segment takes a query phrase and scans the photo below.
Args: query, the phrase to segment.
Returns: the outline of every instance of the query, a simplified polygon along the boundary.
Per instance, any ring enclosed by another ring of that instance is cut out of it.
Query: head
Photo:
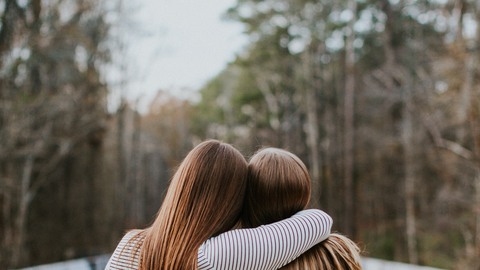
[[[360,250],[356,244],[351,240],[344,236],[339,234],[331,234],[326,240],[313,247],[298,258],[280,269],[285,270],[302,270],[306,269],[315,270],[361,270],[362,268],[360,264]]]
[[[299,158],[290,152],[281,149],[273,148],[265,148],[256,153],[251,159],[248,166],[248,182],[245,202],[242,214],[242,226],[247,228],[275,222],[289,217],[297,212],[306,208],[310,198],[310,179],[307,168]]]
[[[306,208],[310,198],[310,179],[307,168],[297,156],[287,151],[274,148],[265,148],[256,153],[251,159],[248,165],[248,182],[244,209],[242,213],[242,227],[254,227],[278,221],[289,217],[297,212]],[[302,270],[306,269],[317,270],[361,270],[359,248],[355,243],[346,237],[338,234],[331,234],[326,240],[316,245],[292,262],[280,269],[289,270]]]
[[[247,164],[240,152],[230,145],[214,140],[208,140],[195,147],[185,158],[174,175],[164,201],[156,219],[152,226],[144,231],[145,238],[141,251],[141,269],[194,269],[197,261],[197,254],[199,246],[210,237],[217,235],[230,229],[238,220],[242,207],[245,193],[247,173]]]

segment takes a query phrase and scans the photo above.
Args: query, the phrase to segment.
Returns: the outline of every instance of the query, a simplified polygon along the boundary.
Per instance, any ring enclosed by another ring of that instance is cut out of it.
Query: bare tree
[[[312,194],[311,194],[313,206],[319,208],[320,206],[319,202],[321,193],[321,188],[322,184],[321,177],[322,171],[321,166],[320,147],[319,128],[317,112],[317,105],[316,88],[313,82],[314,82],[311,59],[313,58],[308,48],[303,53],[303,71],[306,83],[305,96],[305,107],[307,118],[307,126],[306,130],[307,138],[307,143],[309,150],[309,162],[312,181]]]
[[[345,233],[350,236],[354,236],[353,228],[354,228],[355,213],[353,199],[354,201],[353,182],[354,156],[353,148],[354,142],[354,121],[355,109],[354,105],[355,77],[355,59],[354,44],[355,34],[353,27],[356,21],[356,17],[357,5],[355,0],[350,0],[348,3],[348,9],[352,12],[353,16],[348,25],[349,33],[346,38],[345,53],[345,70],[346,74],[345,85],[345,113],[345,135],[344,156],[345,160],[344,164],[345,168],[345,215],[344,219],[345,225]]]

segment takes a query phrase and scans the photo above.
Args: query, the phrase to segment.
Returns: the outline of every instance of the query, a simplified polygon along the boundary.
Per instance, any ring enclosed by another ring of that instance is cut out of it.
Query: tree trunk
[[[342,145],[338,141],[338,129],[337,124],[341,121],[338,121],[338,115],[336,115],[336,110],[339,106],[334,107],[328,104],[325,104],[326,107],[325,112],[321,121],[326,132],[324,139],[324,144],[322,144],[322,150],[324,153],[324,172],[323,172],[326,189],[326,209],[331,216],[336,218],[340,203],[338,201],[338,182],[333,179],[337,177],[335,174],[337,168],[341,167],[338,163],[340,159],[335,157],[335,150]]]
[[[461,45],[464,41],[463,36],[463,21],[465,10],[465,0],[455,0],[455,5],[453,11],[453,15],[456,19],[457,22],[455,31],[457,42],[458,40]]]
[[[475,249],[477,254],[475,255],[477,259],[480,254],[480,168],[477,168],[476,172],[475,183],[475,197],[476,195],[475,202],[475,209],[476,221],[475,228],[476,226],[475,233]]]
[[[141,147],[141,120],[139,112],[136,110],[134,111],[133,122],[134,128],[132,138],[132,152],[131,165],[132,163],[131,174],[132,180],[134,184],[133,190],[134,198],[131,216],[133,219],[136,227],[142,225],[145,219],[145,212],[144,208],[145,200],[145,196],[144,192],[145,184],[144,178],[141,176],[142,168],[142,162],[141,160],[143,155]]]
[[[459,105],[458,117],[462,125],[467,119],[467,115],[470,106],[471,94],[474,82],[474,76],[476,68],[476,53],[472,53],[467,56],[465,63],[466,72],[465,77],[465,82],[462,88],[460,106]]]
[[[28,212],[28,208],[32,198],[30,190],[30,186],[32,174],[34,163],[34,158],[32,154],[31,154],[26,157],[25,164],[23,168],[22,176],[21,189],[21,193],[19,203],[19,208],[15,225],[16,232],[13,241],[12,252],[11,267],[17,267],[21,261],[22,257],[22,252],[26,231],[27,218]]]
[[[0,178],[0,184],[3,180],[3,182],[6,186],[2,192],[2,214],[3,222],[4,234],[0,247],[3,252],[1,253],[6,255],[0,258],[0,268],[7,268],[10,262],[11,257],[12,237],[13,232],[11,211],[12,209],[12,185],[11,180],[8,176]]]
[[[266,102],[269,111],[270,125],[275,132],[278,133],[280,128],[279,112],[279,108],[278,104],[277,99],[270,89],[270,87],[266,78],[259,72],[257,72],[256,79],[259,89],[261,92]]]
[[[457,140],[459,144],[463,144],[465,140],[466,132],[466,124],[468,113],[470,108],[472,92],[473,87],[474,83],[474,78],[476,67],[476,58],[474,58],[478,55],[474,52],[469,54],[465,60],[465,81],[462,88],[461,93],[459,108],[457,114],[458,120],[460,125],[457,130]]]
[[[415,188],[415,165],[416,161],[414,151],[415,151],[415,147],[413,139],[413,124],[412,113],[410,109],[411,103],[410,89],[405,89],[405,104],[402,122],[402,141],[404,152],[405,187],[406,224],[407,240],[409,262],[413,264],[418,264],[417,246],[416,239],[416,224],[414,200]]]
[[[467,111],[472,132],[474,144],[474,151],[476,159],[476,163],[477,167],[475,181],[475,193],[476,197],[475,204],[476,223],[475,238],[475,245],[476,255],[477,259],[480,255],[480,126],[479,122],[480,118],[479,100],[480,96],[480,88],[476,87],[476,91],[473,95],[476,99],[475,98],[476,103],[472,103],[472,100],[468,100],[468,107]],[[480,56],[478,52],[478,48],[480,36],[480,27],[477,26],[476,34],[474,40],[475,44],[474,45],[475,50],[471,53],[472,63],[472,77],[474,77],[476,72],[476,65],[478,62],[478,57]],[[478,26],[480,22],[480,0],[477,0],[475,7],[475,18]],[[470,92],[470,97],[472,94]]]
[[[321,182],[321,163],[319,149],[319,136],[318,132],[319,128],[318,123],[317,108],[317,104],[315,92],[316,89],[313,86],[312,68],[310,59],[311,55],[307,49],[303,54],[303,68],[306,86],[306,93],[305,97],[307,120],[307,127],[306,131],[307,137],[307,145],[309,149],[309,161],[312,186],[311,191],[311,207],[320,208],[320,200],[322,183]]]
[[[354,94],[355,80],[354,67],[355,57],[353,44],[355,37],[353,26],[356,20],[356,0],[350,0],[348,6],[354,15],[352,19],[349,23],[350,33],[346,39],[346,71],[345,94],[345,144],[344,153],[345,161],[344,165],[345,175],[345,232],[349,237],[354,237],[354,227],[355,213],[353,207],[354,207],[353,200],[353,177],[354,155],[353,151],[354,137]]]
[[[478,120],[480,117],[480,110],[477,106],[473,106],[470,112],[469,117],[473,140],[474,142],[475,164],[477,165],[476,174],[474,181],[475,193],[475,201],[474,212],[476,216],[475,246],[476,253],[477,258],[480,254],[480,125]],[[480,93],[477,94],[480,96]]]
[[[117,111],[117,158],[118,174],[118,178],[116,186],[116,205],[120,206],[118,208],[118,212],[116,226],[118,226],[114,231],[123,233],[124,225],[127,213],[128,205],[126,197],[128,192],[126,188],[127,182],[127,173],[125,151],[125,126],[124,128],[125,120],[125,114],[126,106],[123,99]]]

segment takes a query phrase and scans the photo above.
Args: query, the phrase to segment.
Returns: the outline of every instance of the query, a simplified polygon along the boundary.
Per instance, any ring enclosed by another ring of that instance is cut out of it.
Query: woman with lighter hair
[[[331,217],[319,210],[310,210],[302,211],[287,219],[265,226],[253,229],[228,230],[238,222],[244,200],[247,181],[247,163],[241,154],[230,145],[214,140],[209,140],[198,145],[187,155],[173,177],[165,199],[153,224],[148,228],[141,230],[133,230],[126,234],[117,247],[107,265],[106,270],[116,270],[123,269],[132,270],[223,269],[227,270],[252,269],[274,270],[283,266],[329,236],[332,223]]]
[[[352,240],[342,235],[332,233],[327,239],[313,247],[289,264],[281,268],[281,270],[362,270],[360,262],[360,249]]]
[[[266,148],[256,153],[251,159],[248,166],[248,181],[246,193],[246,198],[241,220],[241,228],[252,228],[278,221],[286,218],[306,208],[310,198],[310,179],[307,168],[297,156],[285,150],[273,148]],[[289,264],[280,269],[284,270],[361,270],[359,248],[355,243],[346,237],[338,234],[331,234],[326,240],[316,245]]]

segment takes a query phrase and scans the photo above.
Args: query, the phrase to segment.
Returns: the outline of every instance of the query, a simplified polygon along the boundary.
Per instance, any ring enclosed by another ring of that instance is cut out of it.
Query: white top
[[[332,218],[322,211],[315,209],[301,211],[285,220],[251,229],[240,229],[229,231],[209,239],[201,245],[198,251],[198,270],[205,270],[239,270],[244,269],[252,270],[257,269],[261,270],[278,269],[292,261],[309,249],[329,236],[332,224]],[[135,234],[131,232],[125,235],[110,258],[105,270],[138,270],[139,252],[132,254],[133,243],[126,247],[126,243]]]

